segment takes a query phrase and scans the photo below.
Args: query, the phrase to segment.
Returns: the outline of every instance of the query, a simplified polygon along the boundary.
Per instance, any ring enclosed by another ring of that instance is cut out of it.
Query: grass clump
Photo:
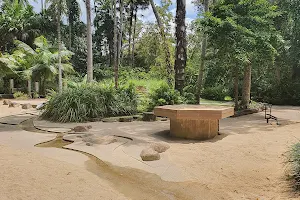
[[[300,143],[295,143],[297,144],[292,145],[290,149],[287,153],[286,155],[287,173],[288,179],[292,181],[291,183],[296,190],[300,190]]]
[[[77,87],[71,88],[66,90],[60,94],[56,93],[52,95],[44,111],[41,116],[42,118],[57,122],[84,122],[89,120],[92,118],[96,118],[118,116],[131,115],[136,113],[137,109],[137,97],[134,85],[124,86],[116,89],[111,85],[89,84],[85,84]]]
[[[15,99],[21,100],[25,100],[29,99],[29,96],[26,94],[22,92],[18,91],[19,92],[15,92],[13,95]]]

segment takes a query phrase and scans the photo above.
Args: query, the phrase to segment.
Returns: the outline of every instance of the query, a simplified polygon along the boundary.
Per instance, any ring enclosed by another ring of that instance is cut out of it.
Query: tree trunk
[[[58,67],[59,83],[59,93],[62,93],[62,73],[61,56],[61,50],[62,46],[61,41],[61,25],[60,27],[61,19],[61,2],[62,4],[61,0],[59,0],[59,4],[56,6],[58,6],[57,21],[58,40]]]
[[[32,98],[31,92],[32,90],[31,81],[30,77],[27,81],[27,89],[29,98]]]
[[[91,9],[90,0],[85,0],[86,4],[87,22],[87,82],[92,82],[93,80],[93,58],[92,39],[91,22]]]
[[[133,1],[131,1],[130,4],[130,10],[129,25],[129,40],[128,38],[129,45],[129,49],[128,54],[129,52],[129,58],[131,58],[131,47],[132,31],[133,20],[134,8]],[[131,59],[130,60],[130,61],[129,65],[132,66]]]
[[[123,11],[124,7],[123,0],[120,0],[120,30],[118,44],[118,55],[117,64],[119,68],[121,60],[122,46],[123,26]]]
[[[134,18],[134,24],[133,31],[132,40],[132,44],[131,59],[131,65],[133,68],[135,64],[134,62],[135,56],[134,52],[135,54],[135,41],[136,29],[137,13],[137,6],[135,7]]]
[[[41,0],[41,12],[43,15],[44,11],[44,5],[43,0]]]
[[[234,71],[234,98],[235,106],[235,110],[238,110],[239,104],[238,106],[239,94],[239,86],[238,88],[239,84],[239,76],[238,71],[236,68]]]
[[[242,100],[241,105],[243,109],[245,109],[249,108],[250,97],[251,87],[251,63],[247,63],[244,68],[244,76],[243,85],[242,96]]]
[[[170,57],[170,53],[169,46],[167,42],[167,40],[165,34],[164,28],[159,15],[156,9],[156,7],[153,0],[150,0],[151,6],[157,21],[158,27],[159,25],[160,34],[162,39],[164,52],[165,52],[165,56],[166,68],[168,76],[168,83],[170,87],[173,87],[173,71],[174,71],[171,64]]]
[[[117,56],[117,27],[118,29],[117,24],[117,18],[116,14],[117,8],[117,2],[118,1],[114,0],[114,37],[113,42],[114,46],[113,50],[114,48],[114,56],[113,60],[114,66],[114,72],[115,84],[115,88],[118,88],[118,73]]]
[[[205,69],[205,59],[206,55],[207,41],[207,36],[208,35],[204,34],[202,42],[201,59],[200,63],[199,72],[197,83],[196,98],[197,105],[198,104],[200,104],[200,98],[203,82],[203,76]],[[205,0],[204,3],[204,11],[207,12],[209,11],[209,0]]]
[[[186,65],[187,55],[186,48],[187,50],[186,31],[185,21],[186,9],[186,0],[177,0],[176,19],[175,18],[176,28],[176,47],[175,64],[174,69],[175,67],[175,89],[177,89],[181,93],[183,92],[185,75],[185,69]]]

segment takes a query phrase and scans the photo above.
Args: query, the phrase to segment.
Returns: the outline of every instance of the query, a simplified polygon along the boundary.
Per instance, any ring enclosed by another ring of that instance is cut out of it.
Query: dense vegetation
[[[89,1],[85,1],[86,6],[82,8],[77,0],[54,0],[43,2],[42,9],[37,13],[29,1],[17,0],[5,0],[1,3],[0,15],[0,93],[9,93],[9,80],[14,79],[15,88],[33,97],[32,88],[35,82],[40,82],[39,95],[46,96],[49,89],[57,91],[56,98],[62,98],[72,94],[80,96],[78,92],[84,92],[86,83],[95,85],[114,82],[115,91],[111,89],[112,97],[119,87],[124,87],[130,82],[134,82],[137,92],[137,111],[150,110],[156,105],[183,103],[199,103],[200,97],[215,100],[234,99],[236,109],[248,109],[250,100],[281,104],[300,105],[300,43],[300,30],[298,25],[300,21],[300,2],[296,0],[207,0],[194,2],[195,11],[199,14],[191,23],[185,24],[186,6],[184,0],[176,0],[176,15],[171,12],[172,0],[157,1],[149,0],[96,0],[92,6]],[[138,13],[149,8],[155,21],[146,23]],[[83,82],[80,87],[70,88],[70,82]],[[148,87],[149,83],[155,84],[158,80],[160,89]],[[87,20],[82,21],[80,14],[85,9]],[[94,18],[91,18],[90,12],[94,12]],[[87,114],[88,118],[95,114]],[[173,28],[173,22],[177,25]],[[111,111],[107,111],[109,116]]]
[[[286,159],[287,169],[287,175],[289,179],[293,182],[293,187],[297,190],[299,190],[300,188],[300,143],[295,143],[297,144],[292,145],[290,150],[286,155],[287,161]]]

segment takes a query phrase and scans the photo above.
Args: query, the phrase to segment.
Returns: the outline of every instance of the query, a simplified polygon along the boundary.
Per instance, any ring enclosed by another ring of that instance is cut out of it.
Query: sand
[[[285,176],[284,154],[288,151],[289,147],[300,139],[300,107],[275,107],[273,114],[279,117],[282,125],[278,126],[274,123],[266,124],[262,113],[222,120],[220,128],[222,134],[209,141],[198,141],[169,138],[166,134],[169,127],[169,122],[157,122],[145,123],[141,122],[123,123],[91,123],[93,127],[91,132],[102,134],[106,132],[113,134],[121,134],[143,141],[151,142],[161,140],[168,143],[170,147],[166,153],[162,154],[162,158],[167,157],[171,163],[182,171],[190,180],[175,183],[162,180],[156,175],[134,169],[134,163],[128,168],[116,168],[114,174],[96,169],[90,169],[83,164],[85,159],[80,157],[78,152],[65,152],[61,149],[49,149],[33,147],[33,144],[41,140],[46,140],[46,136],[19,130],[10,132],[6,130],[2,132],[0,126],[0,195],[0,199],[120,199],[128,198],[133,199],[180,199],[215,200],[219,199],[230,200],[293,200],[300,199],[299,195],[293,193]],[[0,106],[0,117],[20,111]],[[24,137],[22,150],[17,145],[20,137]],[[48,123],[46,127],[59,127],[59,124]],[[75,126],[73,124],[65,124],[63,128]],[[180,174],[173,174],[175,180]],[[40,122],[41,127],[45,122]]]

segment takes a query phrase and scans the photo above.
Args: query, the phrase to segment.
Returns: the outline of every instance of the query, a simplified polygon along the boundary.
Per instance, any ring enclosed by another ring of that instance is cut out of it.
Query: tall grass
[[[290,149],[287,153],[286,155],[287,173],[289,180],[293,181],[292,182],[293,187],[297,190],[300,190],[300,143],[295,143],[297,144],[292,145]]]
[[[77,87],[72,88],[68,89],[60,94],[54,94],[50,99],[44,111],[41,116],[43,119],[47,119],[52,121],[61,122],[82,122],[90,120],[92,118],[97,118],[114,116],[127,115],[131,115],[136,113],[137,109],[137,96],[135,91],[135,87],[131,84],[126,87],[120,87],[119,89],[115,89],[112,85],[106,84],[85,84]]]

